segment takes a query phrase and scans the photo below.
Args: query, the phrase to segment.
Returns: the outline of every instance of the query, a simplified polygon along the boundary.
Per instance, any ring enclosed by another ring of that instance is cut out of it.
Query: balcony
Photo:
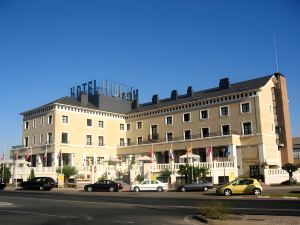
[[[142,143],[132,142],[129,145],[126,143],[122,146],[119,145],[119,147],[125,147],[150,144],[157,143],[169,143],[181,141],[190,140],[197,140],[208,139],[214,137],[224,137],[232,135],[241,135],[241,133],[239,132],[230,130],[229,135],[224,135],[220,132],[215,132],[209,133],[205,135],[199,134],[195,135],[183,136],[172,137],[172,141],[168,141],[166,137],[164,138],[159,138],[159,136],[158,134],[155,136],[151,138],[151,135],[148,135],[148,140],[143,140]]]

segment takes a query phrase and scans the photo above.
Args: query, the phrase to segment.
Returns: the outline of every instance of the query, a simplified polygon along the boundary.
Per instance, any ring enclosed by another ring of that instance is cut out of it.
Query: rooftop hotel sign
[[[126,85],[123,85],[116,82],[111,82],[107,80],[103,80],[101,86],[97,86],[96,80],[92,80],[94,81],[89,81],[84,83],[80,85],[75,86],[71,88],[71,97],[75,98],[79,98],[79,97],[81,93],[85,93],[89,95],[93,95],[98,94],[112,97],[125,99],[127,100],[131,100],[131,101],[137,98],[138,94],[138,90]]]

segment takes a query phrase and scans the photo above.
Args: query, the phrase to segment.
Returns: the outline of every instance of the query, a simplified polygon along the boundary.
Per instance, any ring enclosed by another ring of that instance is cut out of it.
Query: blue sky
[[[131,85],[139,89],[141,102],[150,101],[153,94],[158,94],[162,98],[168,97],[172,89],[177,89],[181,94],[186,91],[187,86],[192,85],[195,91],[216,86],[220,78],[229,77],[232,83],[270,74],[276,72],[273,42],[273,32],[276,36],[279,70],[287,78],[293,136],[300,136],[299,78],[300,50],[300,4],[298,0],[248,1],[182,1],[175,0],[169,1],[153,0],[145,1],[121,0],[117,1],[39,0],[0,0],[0,51],[1,111],[0,148],[9,148],[22,142],[22,119],[19,113],[69,94],[70,87],[93,79],[100,80],[105,79]]]

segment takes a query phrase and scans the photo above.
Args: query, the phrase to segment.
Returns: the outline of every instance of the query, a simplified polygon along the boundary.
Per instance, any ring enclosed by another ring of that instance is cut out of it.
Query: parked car
[[[163,183],[158,180],[145,180],[140,184],[135,184],[131,186],[131,191],[139,192],[140,191],[159,191],[157,192],[167,191],[168,189],[168,183]]]
[[[185,192],[186,191],[208,191],[208,189],[212,189],[213,187],[213,183],[205,180],[199,180],[198,182],[194,182],[189,184],[182,184],[177,187],[177,191]]]
[[[222,195],[229,196],[233,194],[250,194],[259,195],[263,190],[262,186],[261,185],[258,181],[258,180],[251,178],[241,178],[220,186],[216,188],[216,193]]]
[[[0,177],[0,190],[2,190],[6,187],[6,183],[3,181],[2,180]]]
[[[94,191],[105,191],[116,192],[123,189],[123,185],[120,183],[115,182],[110,180],[102,180],[93,184],[89,184],[84,186],[84,190],[89,192]]]
[[[22,181],[21,186],[23,189],[30,190],[28,189],[37,190],[42,190],[40,191],[46,190],[50,190],[55,187],[56,182],[55,181],[53,178],[49,177],[35,177],[31,179],[23,182]]]

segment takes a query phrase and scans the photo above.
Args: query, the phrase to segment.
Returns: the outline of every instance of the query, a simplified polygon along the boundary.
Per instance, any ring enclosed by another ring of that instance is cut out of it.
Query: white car
[[[131,187],[131,191],[139,192],[140,191],[159,191],[157,192],[167,191],[168,189],[168,183],[163,183],[157,180],[145,180],[140,184],[133,184]]]

